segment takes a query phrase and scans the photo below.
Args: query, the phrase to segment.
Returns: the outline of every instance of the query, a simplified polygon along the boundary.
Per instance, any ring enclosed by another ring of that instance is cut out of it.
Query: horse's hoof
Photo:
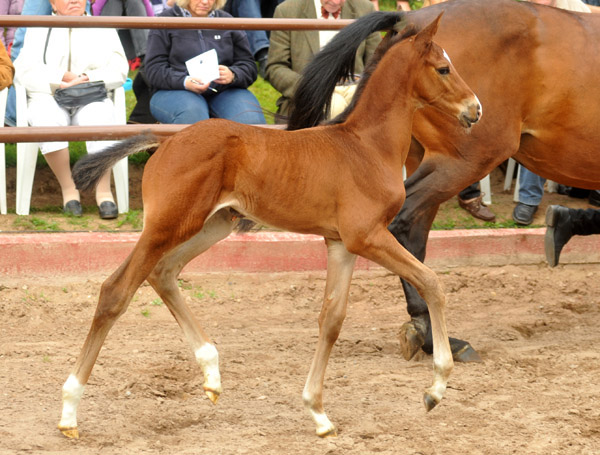
[[[205,389],[205,393],[211,402],[216,405],[220,395],[218,392],[211,390]]]
[[[453,353],[453,357],[454,361],[458,362],[471,363],[483,363],[483,361],[477,352],[468,343],[459,350]]]
[[[401,326],[398,336],[400,344],[400,348],[403,356],[407,361],[411,360],[422,347],[425,341],[424,336],[417,328],[413,321],[408,321]]]
[[[77,427],[67,428],[60,428],[59,426],[59,429],[64,436],[71,439],[79,439],[79,435]]]
[[[325,431],[322,433],[317,432],[317,435],[322,438],[338,437],[337,436],[337,429],[334,427],[330,429]]]
[[[440,400],[431,395],[428,391],[424,395],[424,404],[427,412],[431,411],[437,404],[439,404]]]

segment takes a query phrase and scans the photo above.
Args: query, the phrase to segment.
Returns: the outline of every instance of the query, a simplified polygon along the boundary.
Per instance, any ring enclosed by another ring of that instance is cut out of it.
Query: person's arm
[[[229,67],[229,68],[235,76],[233,82],[229,84],[231,87],[246,88],[253,84],[257,77],[257,68],[246,37],[244,33],[239,31],[233,31],[233,62]]]
[[[296,85],[300,78],[300,74],[292,70],[291,47],[291,30],[272,30],[270,38],[270,44],[266,69],[266,78],[276,90],[280,92],[284,97],[289,98],[293,96]],[[275,10],[274,18],[284,18],[285,16],[281,14],[280,7]]]
[[[123,85],[127,77],[129,66],[120,40],[117,31],[113,29],[79,29],[83,32],[97,43],[95,47],[99,47],[97,54],[97,60],[103,60],[91,68],[87,68],[82,71],[88,77],[90,81],[102,81],[105,83],[107,90],[113,90]]]
[[[15,69],[9,56],[4,46],[0,41],[0,90],[8,87],[12,85]]]
[[[185,80],[188,75],[186,71],[179,70],[175,69],[170,65],[169,60],[171,45],[167,30],[156,30],[150,30],[148,37],[145,61],[145,73],[150,84],[153,88],[165,90],[182,90],[184,87]]]

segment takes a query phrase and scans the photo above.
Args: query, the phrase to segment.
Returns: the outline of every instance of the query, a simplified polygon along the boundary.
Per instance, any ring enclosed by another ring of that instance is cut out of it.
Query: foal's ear
[[[426,26],[416,35],[415,40],[415,44],[422,46],[425,50],[428,49],[433,39],[433,37],[436,33],[438,28],[439,23],[443,14],[443,10],[431,23]]]

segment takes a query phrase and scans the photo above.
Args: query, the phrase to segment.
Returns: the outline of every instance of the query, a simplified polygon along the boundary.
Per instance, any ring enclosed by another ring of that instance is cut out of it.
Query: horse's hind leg
[[[379,264],[413,284],[427,304],[431,320],[433,343],[434,381],[432,386],[425,394],[424,398],[426,409],[430,410],[438,404],[442,398],[445,391],[448,379],[453,367],[453,361],[447,334],[444,310],[445,304],[445,296],[443,292],[437,275],[402,247],[387,229],[373,229],[367,238],[357,239],[356,245],[357,253]]]
[[[232,217],[228,210],[221,210],[206,221],[202,230],[188,241],[179,245],[162,258],[147,279],[169,309],[177,321],[194,352],[197,361],[203,370],[204,378],[204,390],[211,401],[216,404],[222,390],[220,376],[217,351],[214,345],[210,343],[208,337],[202,329],[187,305],[177,285],[177,277],[184,266],[194,258],[231,233],[233,225]]]
[[[315,354],[303,393],[303,398],[305,405],[311,414],[317,426],[317,435],[323,437],[336,435],[336,428],[330,421],[324,411],[322,394],[325,371],[332,348],[339,335],[346,313],[348,294],[356,256],[348,252],[341,242],[327,240],[328,254],[327,276],[324,300],[319,319],[319,338]]]
[[[77,421],[77,409],[84,389],[101,348],[108,333],[116,321],[125,311],[135,292],[146,278],[167,248],[166,243],[143,233],[131,254],[126,260],[102,285],[97,308],[87,337],[71,374],[65,383],[62,390],[63,405],[62,414],[58,427],[67,437],[78,438]]]

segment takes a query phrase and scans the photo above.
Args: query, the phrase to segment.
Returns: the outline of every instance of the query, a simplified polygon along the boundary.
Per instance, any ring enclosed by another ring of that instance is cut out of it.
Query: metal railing
[[[0,26],[18,27],[95,28],[190,29],[282,30],[338,30],[350,24],[353,20],[326,21],[318,19],[260,19],[238,18],[189,18],[155,17],[88,16],[74,17],[68,16],[0,15]],[[160,136],[171,135],[190,125],[169,124],[129,124],[118,126],[68,126],[59,128],[53,127],[8,127],[0,128],[0,142],[5,143],[60,141],[115,140],[137,135],[144,131],[149,131]],[[260,125],[267,127],[281,128],[281,125]]]

